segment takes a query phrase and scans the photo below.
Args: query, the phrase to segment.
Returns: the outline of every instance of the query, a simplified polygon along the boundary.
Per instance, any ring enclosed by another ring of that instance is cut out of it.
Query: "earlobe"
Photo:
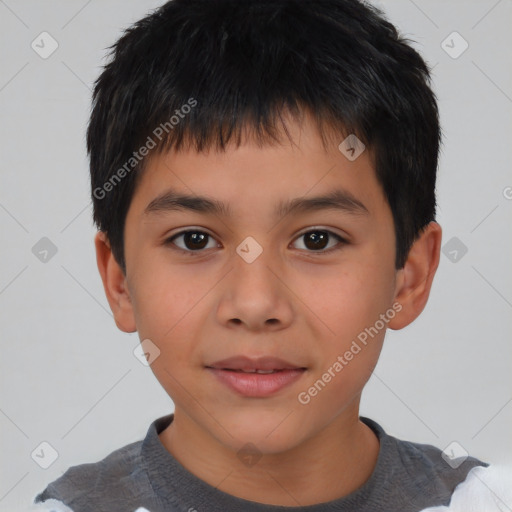
[[[108,238],[104,232],[100,231],[95,236],[96,259],[98,268],[103,284],[106,296],[114,316],[117,327],[124,332],[130,333],[136,331],[135,318],[132,304],[128,288],[126,282],[126,276],[113,255]]]
[[[388,325],[391,329],[400,329],[408,325],[416,319],[423,310],[427,302],[435,273],[438,267],[439,262],[442,232],[440,225],[432,220],[425,228],[413,244],[410,250],[404,267],[398,271],[397,280],[397,286],[395,292],[395,301],[401,305],[401,310]]]

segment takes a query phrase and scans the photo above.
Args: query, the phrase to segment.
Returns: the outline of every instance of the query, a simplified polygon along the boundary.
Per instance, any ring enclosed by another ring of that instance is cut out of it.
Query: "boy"
[[[143,440],[118,449],[100,462],[72,467],[35,498],[56,510],[91,511],[262,511],[266,510],[351,511],[415,511],[448,504],[457,485],[465,481],[471,470],[488,466],[471,457],[454,469],[444,461],[438,448],[394,439],[372,420],[359,417],[360,395],[378,360],[386,329],[400,329],[416,319],[426,304],[439,259],[441,229],[435,221],[435,184],[440,134],[437,107],[426,64],[379,11],[355,0],[254,0],[172,0],[130,28],[114,46],[112,58],[97,81],[87,139],[90,162],[98,267],[117,326],[124,332],[138,332],[153,373],[175,403],[174,413],[154,421]]]

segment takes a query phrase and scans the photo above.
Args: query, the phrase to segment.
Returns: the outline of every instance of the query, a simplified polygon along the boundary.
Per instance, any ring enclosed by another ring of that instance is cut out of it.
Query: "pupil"
[[[207,235],[205,233],[189,232],[185,234],[185,243],[188,248],[195,249],[199,249],[203,248],[206,244]],[[188,247],[190,243],[193,247]]]
[[[312,232],[307,235],[306,240],[306,246],[310,249],[316,250],[325,248],[328,237],[327,233],[323,232]],[[312,242],[312,246],[309,245],[309,242]]]

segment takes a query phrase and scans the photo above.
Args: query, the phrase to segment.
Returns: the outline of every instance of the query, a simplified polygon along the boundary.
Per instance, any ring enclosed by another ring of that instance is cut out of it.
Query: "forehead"
[[[278,142],[262,144],[248,132],[240,144],[230,141],[224,149],[210,148],[199,152],[190,146],[174,149],[151,155],[139,180],[133,200],[139,209],[147,214],[153,214],[183,207],[200,212],[232,217],[243,210],[259,208],[272,208],[273,215],[277,216],[308,209],[313,209],[336,204],[346,211],[355,214],[369,213],[383,198],[381,188],[377,182],[371,154],[362,144],[358,146],[356,136],[335,135],[331,132],[328,138],[322,138],[317,126],[309,117],[302,122],[289,121]]]

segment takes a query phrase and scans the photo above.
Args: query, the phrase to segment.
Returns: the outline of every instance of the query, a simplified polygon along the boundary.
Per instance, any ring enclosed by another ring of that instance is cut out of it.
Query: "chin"
[[[255,410],[245,414],[238,414],[234,417],[224,417],[224,421],[220,424],[225,428],[216,429],[221,438],[221,442],[237,452],[245,446],[251,443],[262,454],[278,454],[292,449],[302,442],[306,437],[304,430],[304,422],[297,423],[297,419],[291,411],[278,410],[268,414]],[[233,438],[225,432],[233,433]]]

